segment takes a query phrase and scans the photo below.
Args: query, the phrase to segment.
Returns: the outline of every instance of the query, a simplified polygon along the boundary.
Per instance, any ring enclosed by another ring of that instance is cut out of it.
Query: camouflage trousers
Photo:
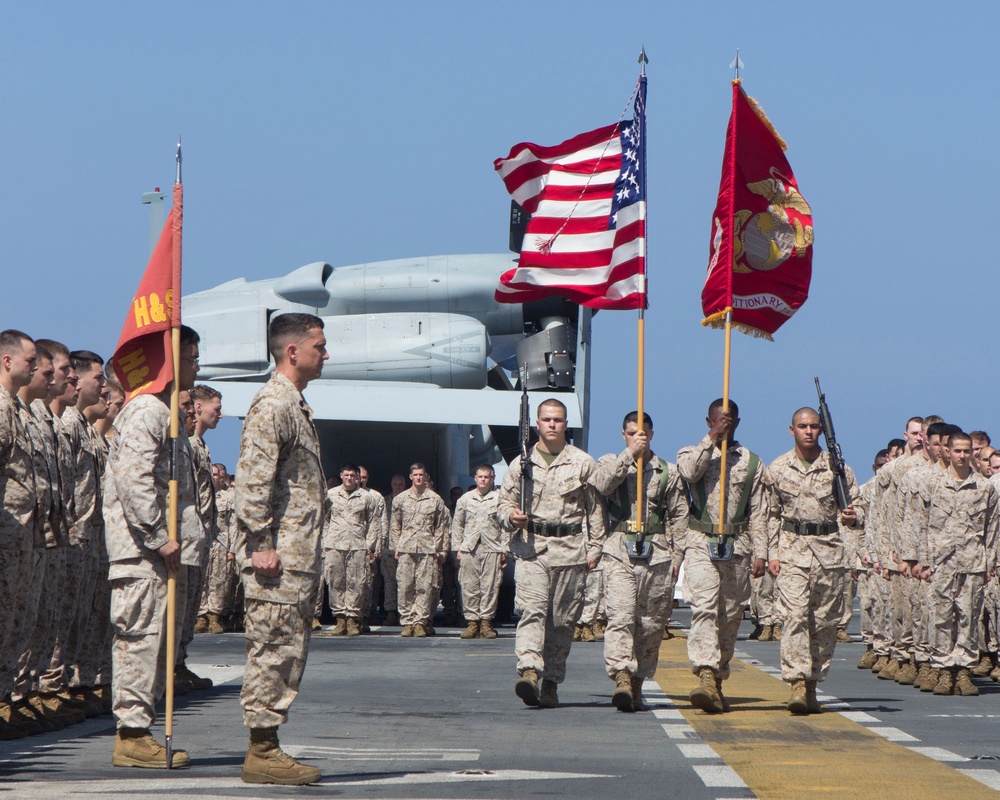
[[[823,568],[814,555],[808,567],[797,566],[783,561],[776,589],[778,602],[783,616],[781,645],[780,649],[782,677],[787,682],[802,680],[824,681],[828,673],[836,642],[837,626],[843,612],[845,568]]]
[[[29,611],[28,584],[31,578],[34,551],[14,548],[0,548],[0,602],[8,617],[8,623],[0,628],[0,699],[12,690],[19,658],[21,651],[18,647]]]
[[[31,563],[25,589],[24,617],[22,621],[19,639],[15,646],[15,653],[19,654],[13,680],[13,689],[15,694],[27,694],[31,689],[31,667],[36,654],[32,649],[32,644],[37,649],[39,639],[41,635],[40,624],[45,622],[48,600],[44,592],[45,580],[48,569],[50,549],[44,548],[33,548],[31,555]]]
[[[1000,581],[995,577],[986,583],[984,600],[985,608],[985,616],[984,629],[980,644],[980,651],[996,653],[1000,648],[1000,624],[998,624],[998,611],[1000,611]]]
[[[166,682],[166,641],[168,584],[165,577],[158,575],[154,577],[115,578],[111,582],[111,622],[114,633],[112,648],[112,707],[118,728],[150,728],[156,719],[155,706],[164,693]],[[177,579],[176,597],[179,605],[187,590],[187,567],[182,567]],[[180,636],[181,617],[178,612],[176,623]]]
[[[398,597],[398,608],[402,625],[430,624],[436,611],[438,597],[440,590],[440,570],[436,554],[399,553],[397,576]]]
[[[880,574],[870,571],[868,575],[867,583],[869,607],[869,612],[871,623],[871,643],[876,656],[891,656],[891,638],[889,620],[891,601],[891,581],[886,579]],[[862,612],[862,622],[864,619],[864,612]]]
[[[931,620],[933,612],[932,605],[935,601],[931,584],[925,580],[911,579],[911,582],[915,584],[914,594],[913,617],[914,624],[913,635],[914,641],[913,654],[915,659],[919,661],[930,661],[932,648]]]
[[[56,638],[56,621],[61,607],[59,590],[65,569],[65,547],[46,549],[44,573],[40,580],[41,593],[37,616],[34,627],[26,647],[19,660],[14,689],[16,699],[38,689],[38,679],[40,674],[48,665]]]
[[[370,596],[370,586],[372,578],[372,559],[369,549],[345,550],[328,549],[323,551],[323,562],[324,578],[328,588],[330,609],[334,615],[362,619],[366,593]]]
[[[774,589],[776,580],[769,572],[765,572],[764,577],[751,579],[750,613],[753,619],[759,624],[765,626],[781,622],[775,614],[774,603]]]
[[[82,644],[77,660],[77,677],[80,686],[93,687],[101,683],[100,677],[104,677],[110,682],[110,651],[113,634],[110,621],[110,582],[108,578],[109,567],[102,545],[99,551],[92,605],[86,621]]]
[[[580,617],[576,624],[587,625],[592,625],[597,621],[607,619],[607,613],[605,599],[605,584],[604,561],[602,560],[595,569],[587,572],[585,582],[584,601]]]
[[[533,558],[517,560],[515,568],[515,605],[522,611],[516,630],[515,650],[518,674],[529,668],[536,670],[543,679],[559,684],[565,679],[566,663],[570,650],[575,626],[583,607],[587,568],[585,564],[559,567],[549,565],[547,554],[543,553]]]
[[[235,561],[230,559],[228,549],[216,540],[211,546],[204,576],[204,581],[198,615],[212,614],[227,616],[232,613],[232,604],[235,587],[238,577],[235,566]]]
[[[899,660],[908,660],[914,652],[914,629],[915,625],[914,608],[918,586],[917,581],[905,576],[900,572],[891,572],[890,606],[888,616],[892,658]]]
[[[60,603],[55,620],[56,630],[56,640],[51,652],[49,662],[39,680],[39,691],[46,693],[53,693],[61,691],[68,686],[71,675],[72,644],[71,639],[80,605],[81,593],[85,575],[86,550],[80,545],[69,545],[64,548],[65,567],[59,591]]]
[[[377,603],[377,599],[384,588],[384,581],[381,564],[382,560],[380,556],[372,565],[372,579],[369,583],[362,601],[362,614],[364,619],[368,619],[372,609],[373,603]]]
[[[872,613],[873,601],[872,597],[874,590],[869,584],[878,579],[870,569],[859,568],[858,572],[857,585],[857,595],[859,603],[860,627],[863,641],[870,647],[873,643],[873,624]]]
[[[398,561],[393,553],[386,547],[382,553],[380,566],[384,589],[384,595],[383,606],[386,611],[396,611],[398,607],[398,594],[397,577]]]
[[[689,536],[696,539],[701,546],[688,546],[685,551],[684,597],[691,606],[691,623],[687,641],[688,657],[695,675],[704,667],[709,667],[723,680],[728,679],[739,627],[742,620],[743,611],[751,594],[750,583],[751,556],[734,554],[728,561],[712,561],[704,545],[705,537],[689,531]]]
[[[76,688],[83,686],[81,679],[82,665],[81,661],[88,644],[87,638],[90,631],[98,582],[100,578],[100,543],[92,538],[83,545],[82,576],[77,607],[71,627],[65,656],[67,668],[66,677],[68,686]]]
[[[604,655],[607,674],[613,678],[622,669],[637,677],[653,678],[658,664],[659,649],[663,639],[666,612],[673,604],[673,583],[671,562],[667,562],[651,565],[645,560],[631,560],[626,563],[606,556],[601,560],[604,564],[605,594],[608,620],[605,632]]]
[[[851,569],[845,569],[844,592],[844,609],[838,627],[846,629],[850,622],[853,615],[853,610],[854,600],[857,595],[858,589],[858,582],[853,577]]]
[[[502,578],[501,560],[502,554],[485,550],[478,546],[474,552],[462,552],[459,564],[459,577],[465,618],[469,621],[492,620],[497,609]]]
[[[199,566],[190,565],[186,567],[187,578],[183,595],[178,591],[177,604],[177,611],[180,634],[178,638],[175,665],[180,666],[186,659],[188,646],[194,638],[194,630],[197,620],[203,585],[203,569]]]
[[[247,660],[240,700],[247,728],[267,728],[287,723],[289,709],[298,693],[307,658],[318,580],[316,575],[290,573],[286,571],[282,576],[281,602],[251,597],[249,589],[245,598],[245,617]]]
[[[979,662],[979,624],[983,613],[985,574],[953,571],[946,563],[936,565],[931,576],[928,623],[928,635],[930,646],[930,661],[933,668],[971,668]]]

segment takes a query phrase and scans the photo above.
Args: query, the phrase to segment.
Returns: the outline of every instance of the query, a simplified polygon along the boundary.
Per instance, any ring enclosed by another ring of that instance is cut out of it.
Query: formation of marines
[[[189,754],[165,749],[150,733],[170,671],[178,693],[212,686],[185,665],[194,633],[245,629],[248,656],[240,700],[249,741],[241,778],[251,783],[309,784],[321,774],[281,751],[277,735],[299,690],[311,636],[327,603],[335,621],[329,635],[361,636],[381,595],[388,625],[399,624],[403,638],[431,636],[437,606],[464,614],[463,639],[493,638],[503,569],[514,558],[517,609],[515,694],[528,706],[556,709],[572,642],[602,640],[613,708],[623,712],[643,711],[642,681],[654,677],[682,563],[684,595],[693,609],[686,650],[697,682],[690,703],[708,714],[731,710],[723,689],[747,603],[757,623],[753,638],[780,641],[782,677],[792,686],[787,710],[796,715],[820,713],[816,686],[827,677],[836,641],[844,641],[855,595],[860,599],[862,636],[868,647],[858,667],[938,695],[978,695],[973,676],[1000,679],[1000,596],[996,579],[1000,455],[981,431],[968,434],[936,417],[910,418],[903,437],[876,455],[873,479],[859,488],[850,468],[845,471],[846,503],[836,503],[834,466],[820,445],[821,417],[811,407],[795,410],[789,428],[794,448],[767,465],[734,437],[740,420],[736,402],[716,400],[708,408],[706,435],[670,463],[653,452],[653,418],[633,412],[622,420],[623,451],[595,459],[568,442],[566,406],[554,397],[538,405],[530,497],[522,497],[517,458],[497,488],[492,466],[478,466],[470,490],[438,496],[422,463],[393,478],[388,496],[369,489],[366,467],[341,464],[338,481],[326,481],[315,423],[303,392],[328,359],[321,318],[292,312],[273,317],[268,339],[275,370],[246,413],[235,477],[212,459],[203,438],[222,418],[222,395],[197,381],[200,338],[182,325],[178,391],[184,425],[171,444],[171,392],[137,395],[129,403],[99,355],[14,331],[0,332],[0,588],[11,622],[0,634],[0,739],[17,739],[112,711],[116,720],[114,766],[156,768],[187,766]],[[168,576],[176,578],[176,652],[171,671],[165,663]],[[177,538],[168,537],[168,485],[177,481]]]

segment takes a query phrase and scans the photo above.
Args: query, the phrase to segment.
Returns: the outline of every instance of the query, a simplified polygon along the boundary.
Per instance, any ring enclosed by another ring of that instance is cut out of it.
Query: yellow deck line
[[[697,683],[686,654],[686,639],[679,637],[662,643],[656,681],[697,733],[761,800],[800,800],[817,796],[837,799],[890,800],[896,798],[923,800],[997,798],[997,792],[947,765],[893,743],[835,712],[793,718],[785,709],[790,689],[783,681],[737,659],[731,664],[732,676],[723,686],[733,710],[725,715],[710,715],[692,708],[687,697]]]

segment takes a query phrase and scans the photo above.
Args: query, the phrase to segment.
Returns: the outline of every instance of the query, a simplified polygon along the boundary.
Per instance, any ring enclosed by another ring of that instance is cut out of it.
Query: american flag
[[[559,295],[591,308],[614,309],[644,308],[646,304],[645,279],[645,104],[646,78],[641,76],[636,94],[633,119],[584,133],[549,148],[525,142],[514,146],[508,156],[493,162],[513,199],[530,215],[517,267],[502,274],[495,296],[497,302],[518,303]]]

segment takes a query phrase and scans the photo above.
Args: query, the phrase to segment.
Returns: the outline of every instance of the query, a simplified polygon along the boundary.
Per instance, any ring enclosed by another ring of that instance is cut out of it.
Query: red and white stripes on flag
[[[645,307],[645,226],[646,206],[644,181],[642,127],[638,118],[584,133],[549,148],[525,142],[514,146],[507,157],[493,163],[512,197],[530,215],[517,268],[504,272],[494,296],[498,302],[519,303],[559,295],[585,306],[602,309],[631,309]]]

